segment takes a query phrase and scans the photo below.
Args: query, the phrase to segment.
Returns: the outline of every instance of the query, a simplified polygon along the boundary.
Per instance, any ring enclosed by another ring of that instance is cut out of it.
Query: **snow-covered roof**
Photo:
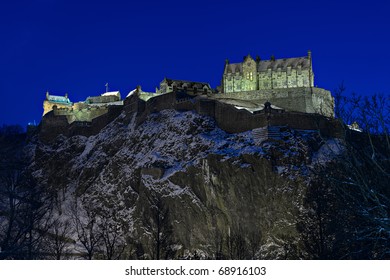
[[[112,92],[107,92],[102,94],[102,96],[120,96],[120,92],[118,91],[110,91]]]
[[[46,97],[48,101],[58,103],[63,103],[70,104],[71,102],[67,96],[68,95],[63,96],[59,96],[47,94]]]
[[[347,125],[350,130],[353,130],[359,132],[363,132],[363,130],[357,125],[353,124],[351,125]]]
[[[135,89],[129,92],[129,93],[126,97],[126,98],[134,94],[137,90],[138,89]]]

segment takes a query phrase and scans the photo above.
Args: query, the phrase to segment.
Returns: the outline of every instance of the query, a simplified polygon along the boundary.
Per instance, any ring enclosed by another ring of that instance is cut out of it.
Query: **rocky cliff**
[[[387,172],[367,175],[358,172],[368,161],[350,157],[351,146],[345,141],[322,137],[315,131],[296,131],[285,128],[281,140],[269,140],[257,145],[251,131],[231,135],[218,128],[212,119],[192,112],[179,112],[172,109],[149,115],[143,123],[136,125],[136,116],[121,115],[94,136],[59,136],[51,143],[41,142],[36,134],[24,147],[28,158],[22,180],[39,189],[38,206],[32,210],[41,213],[29,230],[35,232],[36,242],[30,245],[36,253],[29,257],[44,258],[102,258],[107,259],[124,258],[153,259],[178,258],[281,259],[352,258],[389,258],[389,190],[383,187],[388,170],[388,160],[380,167]],[[376,180],[366,191],[359,178],[359,174],[370,180]],[[6,234],[1,234],[3,257],[8,257],[5,244]],[[3,216],[1,225],[4,232],[11,226]],[[389,160],[384,151],[382,158]],[[37,210],[44,208],[43,214]]]

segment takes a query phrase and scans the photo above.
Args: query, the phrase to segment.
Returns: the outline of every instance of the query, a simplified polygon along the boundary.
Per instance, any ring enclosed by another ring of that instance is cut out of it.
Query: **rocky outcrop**
[[[66,258],[207,258],[258,259],[339,258],[359,258],[350,252],[345,255],[343,250],[358,239],[343,238],[351,232],[360,228],[353,221],[368,223],[362,215],[356,214],[363,204],[356,208],[356,204],[359,199],[342,186],[331,182],[344,180],[341,162],[346,162],[347,148],[343,140],[321,138],[316,131],[300,132],[285,128],[279,140],[268,140],[261,143],[255,142],[251,131],[233,134],[226,133],[218,127],[212,118],[187,111],[164,110],[148,115],[142,123],[137,122],[136,114],[121,114],[94,136],[59,136],[50,143],[41,142],[37,136],[31,140],[28,147],[31,163],[26,171],[33,176],[35,184],[44,187],[52,202],[48,219],[60,219],[62,225],[71,225],[66,233]],[[97,238],[94,248],[90,250],[82,243],[87,238]],[[345,202],[345,192],[353,203]],[[373,215],[384,219],[387,213]],[[343,224],[335,223],[335,218],[343,220]],[[56,233],[51,229],[47,229],[51,236]],[[86,227],[90,234],[80,231]],[[107,243],[114,245],[108,251]]]

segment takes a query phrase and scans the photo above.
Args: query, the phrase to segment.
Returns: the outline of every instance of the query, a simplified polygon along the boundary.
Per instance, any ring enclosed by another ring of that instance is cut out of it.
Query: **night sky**
[[[53,95],[63,95],[66,91],[73,102],[84,100],[89,96],[99,95],[105,91],[105,83],[109,83],[110,90],[120,90],[123,98],[140,83],[144,91],[154,91],[164,77],[209,82],[213,88],[219,85],[226,57],[232,62],[241,62],[243,57],[249,53],[254,57],[258,55],[264,59],[269,59],[272,54],[277,58],[305,56],[308,50],[312,50],[315,85],[333,91],[343,80],[348,92],[366,94],[379,93],[390,94],[390,4],[386,1],[283,1],[221,1],[205,0],[191,1],[76,1],[70,0],[60,1],[50,0],[18,1],[1,1],[0,8],[0,95],[1,101],[0,124],[26,124],[33,121],[39,122],[43,111],[42,104],[47,90]]]

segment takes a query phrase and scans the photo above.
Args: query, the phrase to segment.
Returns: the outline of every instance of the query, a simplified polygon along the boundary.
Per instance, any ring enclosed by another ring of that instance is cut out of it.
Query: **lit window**
[[[252,82],[253,78],[253,74],[254,73],[250,72],[250,79]]]

